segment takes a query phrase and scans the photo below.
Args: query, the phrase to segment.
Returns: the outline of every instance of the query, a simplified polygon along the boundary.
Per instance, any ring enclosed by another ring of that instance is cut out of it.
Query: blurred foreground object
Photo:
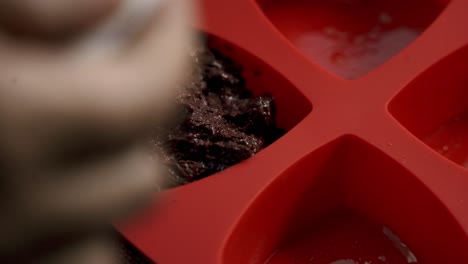
[[[0,131],[1,206],[0,229],[3,235],[0,244],[0,263],[113,263],[113,245],[106,237],[105,231],[109,223],[126,216],[146,203],[158,187],[159,166],[149,155],[145,140],[152,126],[166,118],[171,108],[175,90],[189,65],[186,54],[195,37],[189,26],[194,18],[191,3],[183,0],[165,1],[153,6],[157,9],[145,13],[151,16],[142,30],[135,32],[123,27],[119,40],[129,31],[132,37],[118,51],[101,56],[93,47],[106,49],[106,45],[87,44],[82,41],[100,31],[114,14],[121,14],[121,3],[116,0],[6,0],[0,2],[0,26],[4,34],[0,34]],[[114,37],[101,39],[113,45]]]

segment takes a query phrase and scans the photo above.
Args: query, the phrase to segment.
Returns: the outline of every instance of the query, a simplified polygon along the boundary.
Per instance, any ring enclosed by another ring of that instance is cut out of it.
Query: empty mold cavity
[[[419,76],[398,94],[389,104],[389,110],[400,123],[416,136],[424,142],[442,155],[460,165],[468,169],[468,50],[468,45],[439,62]]]
[[[456,220],[432,193],[413,175],[399,164],[377,149],[365,142],[353,136],[345,136],[318,149],[292,166],[262,191],[235,225],[225,245],[223,256],[224,264],[369,264],[388,264],[421,263],[426,264],[457,263],[463,259],[468,259],[468,238]]]
[[[314,0],[258,0],[260,6],[266,15],[281,32],[308,57],[332,72],[346,79],[356,79],[387,61],[418,37],[436,18],[448,3],[449,0]]]
[[[361,215],[346,209],[342,209],[325,216],[314,223],[317,229],[311,229],[308,234],[299,237],[276,252],[264,263],[269,264],[284,264],[288,263],[303,264],[315,263],[326,264],[379,264],[390,263],[395,264],[418,263],[417,257],[408,248],[391,230],[380,224],[376,223]]]

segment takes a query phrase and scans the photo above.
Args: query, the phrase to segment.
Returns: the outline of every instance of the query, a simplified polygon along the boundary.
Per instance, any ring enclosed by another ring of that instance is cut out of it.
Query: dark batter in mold
[[[276,127],[274,98],[268,94],[256,97],[246,88],[246,82],[242,75],[242,69],[231,60],[223,56],[216,51],[202,45],[196,48],[191,56],[195,65],[189,81],[177,98],[180,110],[176,118],[176,122],[163,130],[159,129],[156,137],[153,142],[162,156],[163,162],[168,166],[170,173],[170,187],[186,184],[203,178],[227,168],[248,158],[255,154],[283,135],[284,131]]]

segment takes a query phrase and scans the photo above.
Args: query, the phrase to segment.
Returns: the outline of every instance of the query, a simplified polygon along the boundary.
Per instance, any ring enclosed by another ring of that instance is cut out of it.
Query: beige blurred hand
[[[113,57],[94,60],[81,59],[73,45],[74,38],[82,31],[91,28],[91,22],[98,22],[105,14],[110,14],[119,3],[115,0],[6,0],[0,2],[0,22],[6,34],[0,34],[0,157],[0,193],[1,197],[0,211],[0,256],[9,254],[56,236],[98,230],[108,223],[125,215],[148,199],[158,186],[157,165],[149,156],[143,142],[149,128],[167,116],[176,87],[188,65],[186,59],[187,49],[194,38],[188,26],[193,17],[191,5],[185,0],[166,1],[156,13],[152,24],[122,52]],[[88,247],[79,247],[81,253]],[[95,263],[84,261],[79,263]]]
[[[74,1],[52,0],[2,0],[0,3],[0,20],[2,28],[10,32],[43,38],[58,38],[75,34],[79,31],[91,26],[105,17],[115,9],[119,5],[119,0],[86,0]]]

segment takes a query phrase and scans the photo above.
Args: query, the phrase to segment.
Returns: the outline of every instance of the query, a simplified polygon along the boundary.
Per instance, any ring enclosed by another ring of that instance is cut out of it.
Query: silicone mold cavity
[[[430,25],[444,8],[448,1],[442,0],[412,0],[408,1],[394,0],[258,0],[259,4],[272,23],[299,49],[307,56],[330,71],[347,79],[355,79],[377,67],[391,58],[413,41]]]
[[[390,112],[394,115],[397,120],[416,136],[442,155],[468,169],[468,66],[467,62],[468,58],[468,45],[450,55],[426,71],[411,83],[399,94],[395,97],[389,105]]]
[[[292,166],[265,189],[241,218],[228,241],[224,256],[224,264],[245,263],[257,264],[315,263],[319,264],[342,260],[354,261],[358,263],[407,263],[415,258],[408,252],[403,253],[385,234],[383,230],[393,230],[409,245],[421,262],[429,264],[446,263],[468,257],[468,253],[460,250],[468,245],[468,240],[453,217],[425,186],[399,164],[368,144],[353,136],[345,136],[319,149]],[[458,246],[448,245],[443,241],[455,241]],[[295,190],[284,195],[285,190]],[[432,238],[428,240],[425,234],[429,234]]]

